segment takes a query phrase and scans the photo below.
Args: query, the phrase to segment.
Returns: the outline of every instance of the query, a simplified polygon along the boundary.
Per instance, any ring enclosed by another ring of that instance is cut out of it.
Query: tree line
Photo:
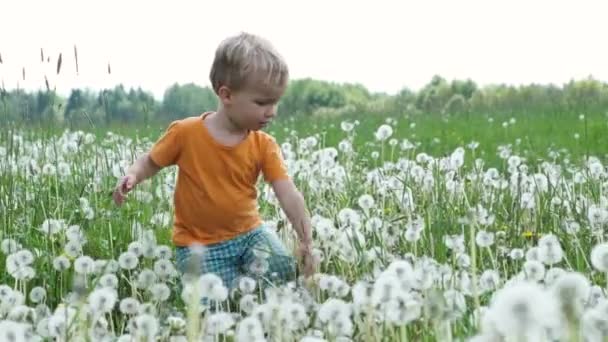
[[[396,115],[406,114],[415,115],[442,115],[499,114],[569,113],[581,114],[593,111],[608,112],[608,84],[592,78],[573,80],[561,86],[550,84],[532,84],[516,86],[502,84],[480,87],[471,79],[448,81],[440,76],[435,76],[422,89],[415,91],[405,88],[396,94],[374,93],[359,84],[329,82],[307,78],[291,81],[279,105],[279,115],[286,117],[294,115],[338,115],[358,113]],[[39,123],[54,122],[70,125],[166,122],[217,108],[217,100],[212,88],[191,84],[173,84],[166,90],[162,99],[157,101],[151,93],[139,88],[126,89],[123,85],[99,91],[84,89],[73,89],[67,99],[50,90],[32,92],[0,89],[0,117],[3,122]]]

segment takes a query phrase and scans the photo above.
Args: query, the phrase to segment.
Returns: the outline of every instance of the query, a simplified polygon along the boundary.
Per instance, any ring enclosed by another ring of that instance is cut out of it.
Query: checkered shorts
[[[202,254],[193,254],[198,259],[192,260],[193,252],[189,247],[176,247],[176,253],[177,269],[184,274],[187,268],[191,267],[200,268],[201,274],[208,273],[214,273],[219,276],[228,289],[232,289],[238,286],[238,281],[243,275],[267,283],[259,285],[276,285],[296,279],[296,262],[294,257],[288,253],[276,232],[264,224],[251,231],[226,241],[205,246]]]

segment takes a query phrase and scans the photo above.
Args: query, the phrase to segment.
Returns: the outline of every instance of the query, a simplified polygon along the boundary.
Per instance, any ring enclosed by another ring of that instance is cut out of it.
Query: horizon
[[[163,3],[104,1],[83,3],[75,1],[61,0],[54,3],[39,1],[8,1],[0,17],[0,31],[17,32],[0,42],[0,78],[7,90],[21,88],[30,91],[45,88],[44,75],[63,97],[75,88],[98,90],[122,84],[127,88],[140,88],[161,100],[165,90],[173,84],[193,83],[203,87],[209,86],[208,73],[216,46],[225,37],[245,30],[268,38],[286,58],[290,68],[292,80],[308,78],[336,83],[361,84],[372,93],[394,94],[405,88],[418,91],[437,74],[448,81],[471,79],[480,87],[501,84],[515,86],[535,84],[561,86],[571,81],[591,78],[608,83],[608,47],[603,43],[602,32],[608,32],[608,22],[602,20],[602,13],[608,13],[608,4],[598,1],[514,1],[508,2],[471,0],[455,3],[447,1],[401,2],[384,0],[351,2],[335,1],[322,4],[317,0],[303,4],[294,2],[290,11],[278,0],[261,1],[254,4],[242,1],[229,4],[187,1]],[[79,75],[75,71],[73,46],[77,46]],[[50,63],[40,63],[40,48],[51,59]],[[59,52],[63,55],[60,75],[55,72]],[[233,25],[223,25],[230,14]],[[240,5],[240,12],[229,11]],[[25,67],[26,81],[20,74]],[[108,62],[113,73],[107,75]]]

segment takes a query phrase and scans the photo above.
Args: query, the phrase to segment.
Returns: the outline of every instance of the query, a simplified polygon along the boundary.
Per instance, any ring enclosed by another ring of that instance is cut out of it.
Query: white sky
[[[288,60],[293,78],[310,77],[332,81],[362,83],[371,90],[393,93],[405,86],[418,90],[436,73],[449,79],[470,77],[479,84],[498,83],[553,83],[560,85],[570,80],[590,76],[608,82],[608,1],[511,0],[505,1],[484,0],[480,1],[434,0],[406,1],[270,0],[160,1],[108,0],[52,1],[0,0],[0,54],[4,63],[0,65],[0,76],[8,90],[18,86],[30,89],[43,87],[45,73],[61,93],[67,94],[71,88],[87,86],[96,89],[122,83],[129,87],[138,85],[160,97],[166,88],[175,82],[208,85],[208,73],[215,48],[224,37],[244,30],[268,37]],[[60,76],[54,73],[58,53],[63,52],[63,66]],[[73,50],[75,44],[78,48],[80,74],[76,77]],[[40,62],[40,47],[53,59],[51,64]],[[20,80],[23,65],[26,69],[26,82]],[[112,69],[112,75],[105,73],[109,61]]]

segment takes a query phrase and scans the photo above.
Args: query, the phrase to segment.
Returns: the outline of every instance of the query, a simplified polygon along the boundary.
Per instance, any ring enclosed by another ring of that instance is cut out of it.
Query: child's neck
[[[212,126],[222,132],[232,135],[243,135],[247,133],[247,129],[243,129],[241,128],[229,118],[224,109],[221,107],[216,111],[215,115],[211,115]]]
[[[207,128],[212,137],[221,144],[227,146],[235,146],[241,142],[247,137],[247,130],[243,130],[230,120],[228,115],[220,109],[209,116],[203,123]]]

